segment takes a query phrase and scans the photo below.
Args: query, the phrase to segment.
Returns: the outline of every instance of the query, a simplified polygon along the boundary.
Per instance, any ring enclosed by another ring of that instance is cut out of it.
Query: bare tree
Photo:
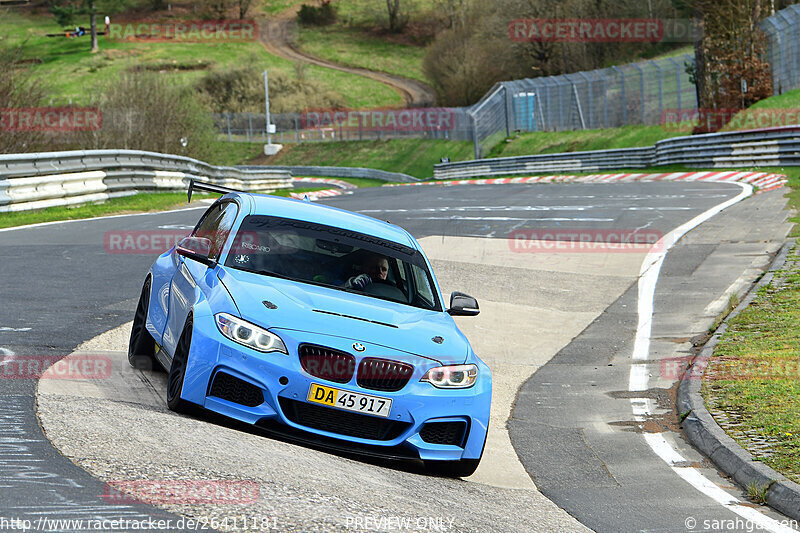
[[[389,22],[389,31],[394,32],[399,32],[403,30],[408,22],[408,15],[402,11],[401,0],[386,0]]]
[[[87,6],[90,16],[90,24],[91,46],[91,52],[94,53],[99,52],[98,40],[97,35],[97,27],[96,18],[97,14],[94,0],[87,0]]]
[[[252,4],[253,0],[237,0],[239,19],[244,19],[247,15],[248,12]]]
[[[763,59],[766,43],[765,36],[758,26],[758,22],[771,11],[771,0],[689,0],[688,4],[694,12],[695,22],[700,31],[696,35],[694,43],[695,49],[695,63],[691,73],[695,82],[700,113],[699,122],[696,132],[715,131],[724,125],[720,118],[731,117],[731,110],[744,108],[772,94],[772,81],[768,63]]]

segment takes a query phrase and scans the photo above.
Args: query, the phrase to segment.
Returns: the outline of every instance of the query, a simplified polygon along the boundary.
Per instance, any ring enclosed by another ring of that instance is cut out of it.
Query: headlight
[[[436,367],[429,370],[420,380],[429,383],[438,388],[468,388],[475,384],[478,374],[478,367],[474,364],[460,365]]]
[[[288,352],[283,342],[279,337],[260,327],[241,319],[226,313],[215,314],[216,323],[221,333],[226,337],[238,343],[249,347],[261,352],[280,352],[288,355]]]

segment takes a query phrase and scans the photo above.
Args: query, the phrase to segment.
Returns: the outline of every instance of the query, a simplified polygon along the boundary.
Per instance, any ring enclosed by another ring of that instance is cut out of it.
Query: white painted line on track
[[[33,328],[26,327],[28,328],[22,328],[4,327],[0,327],[0,332],[24,332],[29,331]]]
[[[201,209],[207,209],[207,206],[199,206],[195,207],[190,207],[171,210],[151,212],[114,215],[110,215],[98,217],[79,219],[75,219],[55,221],[39,223],[0,229],[0,233],[24,229],[40,227],[75,222],[81,222],[102,220],[125,217],[145,216],[150,215],[156,215],[186,211]]]
[[[3,356],[10,357],[15,355],[15,353],[9,349],[1,347],[0,348],[0,356]],[[0,360],[0,367],[8,363],[11,359],[6,359],[8,360]]]
[[[648,389],[649,374],[645,363],[649,355],[652,325],[654,293],[661,267],[668,251],[688,232],[725,209],[753,194],[753,187],[747,184],[736,182],[742,189],[739,195],[715,206],[668,233],[653,246],[645,258],[641,267],[638,285],[638,321],[632,357],[634,363],[631,367],[629,379],[629,391],[644,391]],[[775,532],[791,532],[795,530],[765,515],[728,493],[704,476],[697,468],[679,465],[688,461],[659,433],[645,433],[644,438],[653,451],[672,468],[674,472],[696,489],[760,529]],[[646,398],[630,398],[634,419],[638,422],[643,422],[653,415],[650,400]]]
[[[572,217],[527,217],[523,218],[519,217],[474,217],[454,215],[453,216],[431,217],[408,217],[415,220],[455,220],[478,221],[557,221],[562,222],[566,221],[595,222],[607,222],[616,220],[611,218]]]

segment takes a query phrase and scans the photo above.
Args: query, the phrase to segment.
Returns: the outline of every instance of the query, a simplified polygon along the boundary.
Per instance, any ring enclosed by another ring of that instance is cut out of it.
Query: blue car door
[[[168,354],[173,354],[189,313],[199,302],[210,299],[212,293],[219,285],[216,275],[217,266],[211,267],[197,261],[179,255],[177,268],[172,278],[167,323],[163,338],[163,345]],[[217,201],[206,212],[200,220],[191,235],[208,238],[211,242],[210,258],[217,262],[238,213],[238,206],[234,200]]]

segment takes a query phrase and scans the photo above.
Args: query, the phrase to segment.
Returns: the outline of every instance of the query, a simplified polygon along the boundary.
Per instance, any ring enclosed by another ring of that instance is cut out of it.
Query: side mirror
[[[197,261],[206,265],[210,266],[215,262],[209,258],[211,247],[211,243],[210,239],[201,237],[194,237],[190,236],[182,239],[176,247],[176,252],[182,256]]]
[[[459,292],[451,292],[450,307],[446,312],[452,316],[475,316],[479,314],[479,307],[476,299],[466,294]]]

